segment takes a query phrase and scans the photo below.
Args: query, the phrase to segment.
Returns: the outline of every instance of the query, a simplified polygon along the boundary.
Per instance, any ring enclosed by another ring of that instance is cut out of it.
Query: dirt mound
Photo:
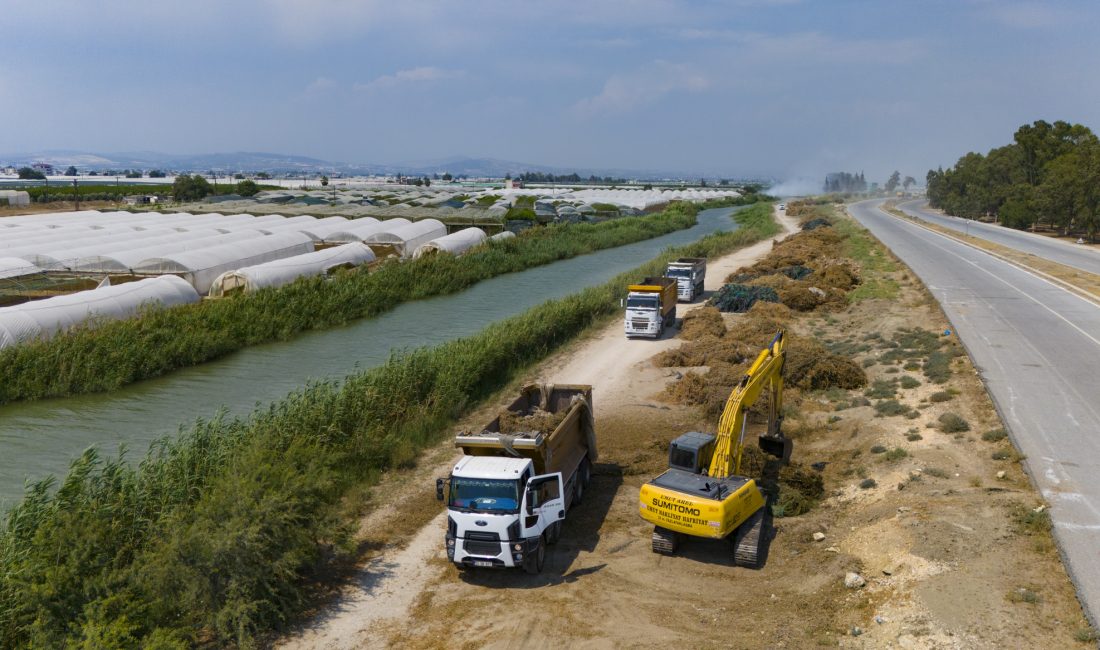
[[[500,432],[509,435],[534,432],[541,433],[551,433],[565,418],[569,410],[553,413],[536,408],[532,413],[525,414],[504,410],[499,413]]]
[[[848,291],[860,283],[859,275],[851,266],[843,262],[829,263],[814,273],[810,281],[819,286]]]
[[[687,313],[683,318],[679,337],[686,340],[697,340],[707,335],[716,337],[720,337],[726,333],[726,327],[723,319],[718,309],[708,305]]]
[[[685,367],[708,366],[722,363],[727,364],[736,364],[741,363],[757,353],[752,346],[732,339],[727,340],[723,337],[711,335],[704,335],[698,339],[682,344],[679,348],[665,351],[655,356],[653,362],[657,367]]]
[[[828,220],[824,218],[814,218],[802,225],[801,227],[803,231],[811,231],[823,227],[831,227],[833,224]]]

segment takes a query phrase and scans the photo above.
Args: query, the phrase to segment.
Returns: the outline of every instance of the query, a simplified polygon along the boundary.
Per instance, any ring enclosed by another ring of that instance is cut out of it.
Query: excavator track
[[[758,568],[760,564],[760,551],[764,536],[764,509],[762,508],[740,525],[735,532],[732,547],[733,563],[737,566],[748,568]]]
[[[652,535],[652,551],[659,554],[672,556],[676,552],[678,545],[678,535],[673,531],[655,525]]]

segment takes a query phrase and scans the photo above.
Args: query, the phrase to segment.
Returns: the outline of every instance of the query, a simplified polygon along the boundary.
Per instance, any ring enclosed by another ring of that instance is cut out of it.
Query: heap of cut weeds
[[[838,259],[842,237],[827,223],[796,234],[776,244],[768,257],[729,276],[726,282],[743,284],[742,293],[748,293],[754,286],[774,291],[780,303],[799,311],[812,311],[818,308],[839,309],[846,303],[847,293],[860,283],[859,272],[849,261]]]
[[[708,305],[687,313],[683,318],[679,337],[686,340],[698,340],[705,336],[720,337],[726,333],[726,326],[718,309]]]
[[[796,461],[791,461],[788,465],[781,468],[779,474],[779,493],[772,511],[778,516],[797,516],[810,511],[824,495],[824,482],[821,474]],[[750,443],[745,446],[742,454],[741,475],[753,478],[759,482],[763,474],[765,463],[769,459],[759,447]]]
[[[537,433],[550,434],[563,421],[568,413],[567,408],[555,413],[536,408],[530,413],[520,413],[504,410],[499,413],[499,422],[500,432],[504,434]]]
[[[677,403],[702,406],[709,415],[720,413],[733,387],[742,379],[750,364],[764,347],[770,343],[779,329],[786,329],[791,309],[774,303],[756,303],[736,326],[721,336],[708,335],[683,344],[677,349],[665,351],[654,358],[655,365],[662,367],[684,367],[709,366],[709,371],[704,374],[695,371],[685,373],[682,379],[666,388],[668,396]],[[853,389],[863,387],[868,382],[863,368],[852,359],[831,353],[815,341],[787,331],[784,379],[788,387],[813,390],[832,388]]]

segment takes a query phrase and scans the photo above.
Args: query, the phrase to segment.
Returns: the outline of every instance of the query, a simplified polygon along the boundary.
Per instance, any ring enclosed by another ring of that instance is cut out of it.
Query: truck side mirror
[[[444,478],[436,478],[436,496],[437,500],[442,501],[444,500]]]
[[[620,299],[620,308],[624,308],[625,306],[625,300],[621,298]]]

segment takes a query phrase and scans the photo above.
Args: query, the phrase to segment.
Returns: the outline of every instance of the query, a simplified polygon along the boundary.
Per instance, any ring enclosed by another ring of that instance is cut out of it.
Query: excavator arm
[[[708,471],[709,476],[722,478],[740,474],[740,467],[746,422],[745,411],[753,405],[766,388],[770,394],[770,403],[767,433],[760,437],[760,443],[765,452],[781,458],[785,461],[789,459],[791,448],[790,440],[784,437],[780,429],[783,383],[782,374],[785,358],[785,344],[784,333],[780,330],[766,349],[762,350],[743,378],[730,394],[720,418],[713,453]]]

